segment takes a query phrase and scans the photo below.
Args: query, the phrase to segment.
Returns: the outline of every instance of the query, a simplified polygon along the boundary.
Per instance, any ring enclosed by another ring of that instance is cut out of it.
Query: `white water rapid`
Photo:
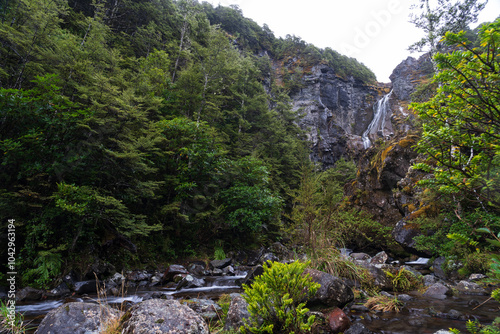
[[[372,121],[362,136],[363,144],[365,150],[371,146],[371,142],[369,136],[373,134],[377,135],[379,132],[383,132],[386,116],[389,109],[389,103],[390,97],[392,93],[392,89],[391,91],[380,99],[374,106],[374,116]]]

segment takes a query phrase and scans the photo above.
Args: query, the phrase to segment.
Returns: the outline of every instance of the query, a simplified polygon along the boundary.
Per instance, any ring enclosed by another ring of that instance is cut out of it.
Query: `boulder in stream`
[[[343,333],[346,334],[372,334],[372,332],[365,327],[361,322],[355,322],[350,328]]]
[[[463,280],[462,280],[454,287],[461,293],[467,294],[482,295],[487,295],[487,291],[479,285],[476,283]]]
[[[222,269],[228,266],[232,263],[232,259],[230,258],[225,258],[227,259],[219,260],[212,260],[209,264],[209,268],[213,270],[214,269]]]
[[[337,307],[341,308],[354,299],[354,294],[350,287],[347,285],[339,278],[324,272],[312,269],[306,269],[303,274],[309,274],[314,282],[319,283],[321,286],[313,297],[307,303],[311,305],[320,305],[330,307]]]
[[[203,318],[190,308],[181,304],[175,300],[151,299],[135,305],[127,312],[128,318],[123,324],[122,334],[170,333],[175,334],[209,334],[209,329]]]
[[[222,313],[222,308],[215,302],[213,300],[207,299],[191,298],[193,299],[185,300],[181,301],[182,304],[188,306],[194,311],[208,321],[211,320],[215,320],[218,318],[218,314]]]
[[[25,287],[20,290],[16,293],[16,300],[19,301],[33,301],[42,299],[43,296],[44,298],[44,291],[42,290],[37,289],[29,287]]]
[[[436,299],[444,299],[449,295],[451,294],[451,290],[446,286],[440,283],[436,283],[427,288],[428,289],[423,293],[423,297],[424,296]]]
[[[162,282],[168,282],[172,280],[174,276],[179,275],[185,275],[189,274],[189,273],[185,267],[181,265],[170,265],[168,269],[165,272],[162,278]]]
[[[71,302],[50,311],[41,322],[35,334],[98,334],[103,332],[108,321],[116,321],[122,316],[122,312],[103,305],[89,303]]]
[[[244,319],[247,319],[251,316],[247,309],[248,304],[245,300],[240,294],[235,293],[230,295],[231,297],[231,301],[227,315],[226,321],[225,325],[224,330],[228,331],[233,330],[237,330],[244,325]]]

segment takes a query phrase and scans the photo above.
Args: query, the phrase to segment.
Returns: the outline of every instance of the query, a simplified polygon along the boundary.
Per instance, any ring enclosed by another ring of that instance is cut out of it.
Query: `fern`
[[[458,242],[464,245],[466,245],[470,246],[478,251],[479,251],[478,247],[479,243],[476,241],[471,239],[471,238],[464,235],[460,233],[449,233],[451,234],[447,234],[447,238]]]

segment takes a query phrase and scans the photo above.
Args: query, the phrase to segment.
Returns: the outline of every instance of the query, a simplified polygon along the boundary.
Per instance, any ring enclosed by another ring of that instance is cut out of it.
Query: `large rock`
[[[151,299],[132,306],[128,312],[129,316],[127,320],[123,323],[121,334],[140,334],[159,333],[182,334],[209,334],[209,329],[206,323],[201,316],[185,305],[181,305],[177,300]]]
[[[309,274],[314,282],[319,283],[321,286],[313,297],[308,302],[309,305],[318,305],[330,307],[337,307],[341,308],[354,299],[354,294],[350,287],[347,285],[340,279],[327,273],[312,269],[306,269],[303,274]]]
[[[73,289],[75,293],[82,295],[83,294],[90,294],[97,293],[98,287],[101,284],[95,280],[90,280],[86,281],[83,281],[74,283]]]
[[[162,282],[167,282],[172,280],[174,276],[179,275],[186,275],[190,273],[188,271],[184,266],[180,265],[170,265],[165,272],[162,278]]]
[[[367,264],[369,265],[364,265],[364,266],[370,273],[373,278],[373,285],[383,290],[391,290],[393,289],[393,285],[391,280],[390,280],[382,269],[377,267],[373,265]]]
[[[216,320],[223,309],[216,303],[212,300],[206,299],[193,298],[188,300],[184,300],[180,303],[189,307],[198,314],[202,316],[206,321]]]
[[[231,294],[231,301],[227,315],[226,322],[224,328],[224,330],[228,331],[233,330],[237,330],[244,325],[244,319],[247,319],[251,316],[247,309],[248,304],[240,294]]]
[[[232,259],[230,258],[225,258],[227,259],[219,260],[212,260],[209,264],[209,268],[213,270],[214,269],[222,269],[228,266],[232,263]]]
[[[342,310],[338,308],[335,308],[326,314],[325,315],[328,323],[332,333],[338,333],[346,331],[351,325],[351,322],[349,318]]]
[[[423,296],[429,297],[435,299],[444,299],[449,295],[451,295],[451,290],[447,287],[444,285],[440,283],[436,283],[428,287],[428,288],[423,294]]]
[[[361,322],[355,322],[346,332],[345,330],[344,334],[372,334],[372,332],[365,327]]]
[[[399,100],[405,101],[409,101],[411,93],[413,93],[422,80],[429,76],[434,72],[429,54],[423,54],[418,60],[412,57],[409,57],[398,65],[393,71],[390,77],[393,87],[393,92]]]
[[[74,302],[65,304],[57,308],[52,310],[44,317],[35,334],[98,334],[103,332],[108,322],[112,322],[116,321],[122,316],[122,312],[99,304],[83,303]]]
[[[415,237],[422,235],[422,231],[418,227],[417,225],[408,223],[405,219],[401,219],[403,220],[398,221],[392,232],[392,237],[393,235],[395,241],[399,243],[404,249],[413,254],[429,257],[431,254],[427,252],[415,249],[416,244]]]
[[[487,295],[487,291],[479,285],[476,283],[463,280],[462,280],[454,287],[461,293],[467,294],[482,295]]]
[[[42,290],[37,289],[29,287],[25,287],[20,290],[16,293],[16,300],[19,301],[34,301],[42,299],[44,295],[44,291]]]

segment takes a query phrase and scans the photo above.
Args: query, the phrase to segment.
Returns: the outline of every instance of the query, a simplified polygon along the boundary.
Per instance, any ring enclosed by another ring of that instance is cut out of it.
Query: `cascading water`
[[[378,134],[379,131],[383,132],[386,116],[389,109],[389,103],[390,97],[392,93],[392,89],[391,91],[379,100],[374,106],[374,116],[372,121],[362,136],[363,144],[365,150],[371,146],[371,142],[369,136],[373,134]]]

